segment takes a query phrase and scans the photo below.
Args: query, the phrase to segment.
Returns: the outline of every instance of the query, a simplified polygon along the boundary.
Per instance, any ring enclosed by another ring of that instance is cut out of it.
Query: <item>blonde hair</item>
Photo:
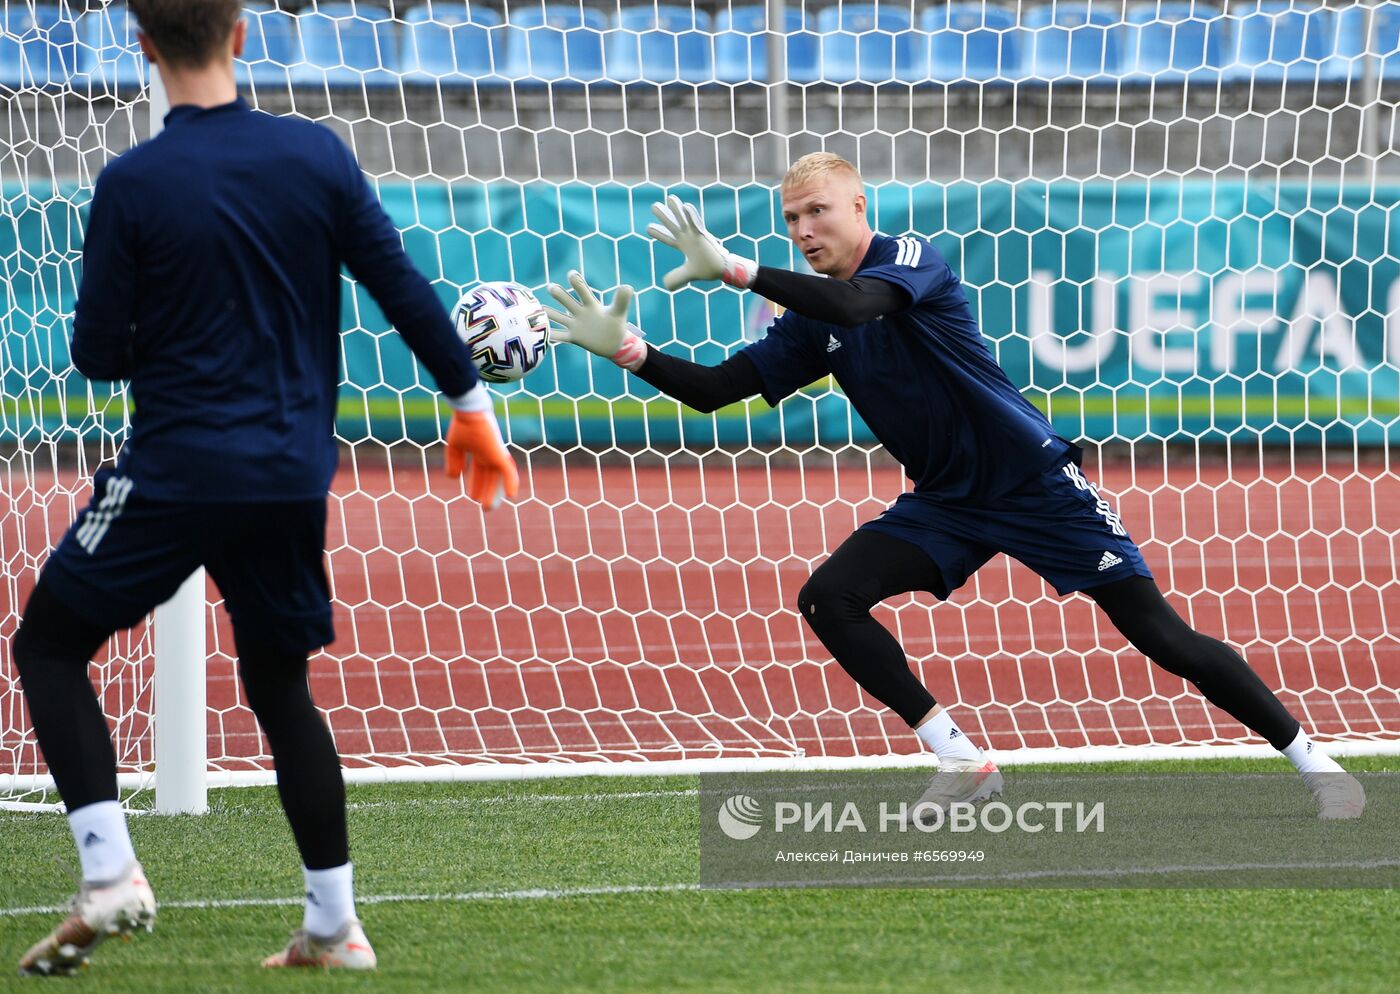
[[[831,152],[814,152],[801,156],[789,169],[782,180],[781,188],[786,189],[803,186],[808,183],[834,173],[846,176],[853,180],[859,188],[863,186],[860,174],[853,164],[839,155]]]

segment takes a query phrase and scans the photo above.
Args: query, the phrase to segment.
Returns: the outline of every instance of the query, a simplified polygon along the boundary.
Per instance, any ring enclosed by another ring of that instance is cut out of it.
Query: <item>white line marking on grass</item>
[[[693,883],[675,883],[648,885],[619,885],[572,888],[539,888],[511,891],[474,891],[454,893],[413,894],[356,895],[356,904],[417,903],[447,902],[452,903],[468,903],[497,900],[511,901],[557,899],[592,896],[681,892],[698,890],[700,885]],[[304,897],[291,897],[158,901],[159,909],[187,909],[194,910],[294,906],[302,906]],[[0,908],[0,917],[15,917],[27,915],[57,913],[69,910],[66,905]]]
[[[502,796],[488,796],[476,798],[425,798],[368,802],[352,802],[347,804],[347,809],[354,810],[405,807],[432,807],[436,806],[459,807],[484,804],[581,802],[657,798],[697,797],[700,793],[695,788],[686,790],[617,792],[577,794],[526,794]]]
[[[1047,879],[1105,878],[1110,879],[1138,876],[1276,870],[1376,869],[1400,866],[1400,858],[1359,861],[1282,863],[1246,863],[1023,871],[983,874],[903,877],[898,883],[923,882],[935,883],[988,882]],[[464,903],[562,899],[592,896],[689,892],[703,889],[697,882],[647,885],[619,885],[572,888],[538,888],[509,891],[474,891],[454,893],[363,895],[355,897],[358,904],[417,903]],[[163,901],[160,908],[196,910],[301,906],[303,897]],[[837,888],[853,886],[888,886],[897,881],[886,879],[871,879],[737,883],[732,887],[714,887],[718,890]],[[0,918],[59,913],[68,910],[66,905],[0,908]]]
[[[1193,873],[1221,873],[1233,871],[1380,869],[1400,866],[1400,859],[1378,859],[1373,860],[1334,862],[1263,863],[1246,863],[1161,866],[1038,870],[956,875],[919,875],[896,878],[867,878],[813,881],[775,881],[736,883],[732,889],[834,888],[856,886],[904,886],[911,883],[988,883],[1058,879],[1102,878],[1113,879],[1140,876],[1158,875],[1163,876]]]

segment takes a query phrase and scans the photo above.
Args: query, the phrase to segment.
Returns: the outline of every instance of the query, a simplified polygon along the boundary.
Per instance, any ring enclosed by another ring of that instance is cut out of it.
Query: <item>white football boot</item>
[[[56,976],[71,975],[87,965],[92,950],[109,937],[119,936],[127,940],[138,930],[152,931],[156,912],[156,903],[142,867],[134,860],[121,875],[111,882],[96,884],[84,882],[71,903],[69,916],[22,957],[18,972],[23,976]]]
[[[976,805],[1002,793],[1004,786],[1003,777],[994,763],[985,757],[975,760],[948,760],[941,763],[938,771],[930,780],[927,788],[909,812],[910,820],[917,818],[926,823],[930,819],[932,808],[940,809],[946,814],[951,806],[958,803]]]
[[[1367,802],[1363,785],[1347,772],[1311,772],[1302,774],[1303,781],[1313,795],[1318,805],[1318,818],[1325,820],[1343,820],[1360,818]]]
[[[301,929],[294,931],[290,942],[284,950],[265,959],[262,965],[267,968],[289,968],[300,967],[374,970],[377,966],[377,958],[358,920],[351,919],[333,936],[326,938],[315,937]]]

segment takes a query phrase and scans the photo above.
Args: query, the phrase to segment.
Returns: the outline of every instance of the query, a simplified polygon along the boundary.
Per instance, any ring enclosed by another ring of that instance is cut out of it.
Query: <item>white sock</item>
[[[1301,728],[1291,744],[1282,750],[1283,755],[1289,759],[1300,773],[1327,772],[1344,772],[1343,768],[1334,760],[1325,754],[1320,747],[1316,745]]]
[[[355,917],[353,897],[353,876],[352,863],[347,863],[337,867],[319,870],[304,869],[306,897],[303,925],[305,931],[314,937],[325,938],[333,936],[349,921]]]
[[[68,814],[68,820],[79,854],[84,882],[105,883],[115,880],[136,857],[129,835],[124,813],[117,801],[105,801],[86,805]]]
[[[940,761],[952,759],[965,760],[975,760],[983,758],[982,751],[972,743],[952,719],[947,710],[943,709],[917,728],[916,732],[922,740],[934,750]]]

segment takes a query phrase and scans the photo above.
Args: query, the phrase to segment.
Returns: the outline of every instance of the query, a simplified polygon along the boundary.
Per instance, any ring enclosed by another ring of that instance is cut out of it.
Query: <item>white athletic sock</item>
[[[1329,757],[1310,738],[1301,728],[1291,744],[1282,750],[1283,755],[1289,759],[1300,773],[1327,772],[1344,772],[1343,768],[1334,760]]]
[[[129,835],[124,813],[117,801],[105,801],[86,805],[68,814],[68,820],[79,854],[84,882],[92,883],[106,883],[115,880],[136,857]]]
[[[952,719],[947,710],[943,709],[917,728],[916,732],[922,740],[934,750],[940,761],[952,759],[963,760],[977,760],[983,757],[982,751],[972,743]]]
[[[340,866],[321,870],[304,869],[306,889],[306,898],[303,927],[306,932],[315,937],[326,938],[333,936],[349,921],[355,917],[353,897],[353,875],[352,864],[348,862]]]

